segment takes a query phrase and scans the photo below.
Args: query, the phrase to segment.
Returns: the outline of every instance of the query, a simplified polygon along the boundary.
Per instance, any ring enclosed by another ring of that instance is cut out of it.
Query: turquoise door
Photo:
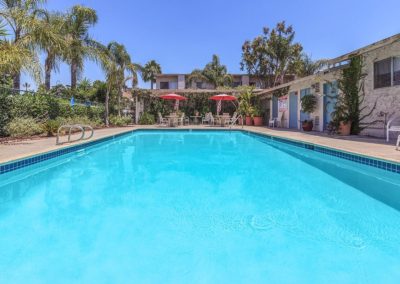
[[[296,129],[298,128],[297,113],[298,115],[298,97],[297,92],[291,92],[289,95],[289,128]]]
[[[307,89],[302,89],[300,92],[300,98],[305,97],[303,96],[307,95],[311,94],[311,89],[309,88],[305,88]],[[308,120],[310,119],[310,115],[307,113],[305,113],[301,111],[300,114],[300,121]]]
[[[335,81],[331,83],[326,83],[323,85],[324,103],[324,130],[326,130],[329,123],[331,122],[332,118],[332,114],[334,110],[335,105],[337,101],[337,97],[338,93],[337,88],[337,82]]]

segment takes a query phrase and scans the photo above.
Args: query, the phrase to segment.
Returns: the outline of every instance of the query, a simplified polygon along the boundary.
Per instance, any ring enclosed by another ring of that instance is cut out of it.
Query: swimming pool
[[[0,283],[292,283],[397,283],[400,275],[400,175],[358,163],[240,131],[138,131],[127,135],[0,175]]]

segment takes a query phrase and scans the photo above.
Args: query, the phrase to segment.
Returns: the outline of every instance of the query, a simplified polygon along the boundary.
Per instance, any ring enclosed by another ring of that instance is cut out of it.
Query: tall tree
[[[107,88],[105,100],[105,122],[107,127],[109,124],[109,105],[110,95],[114,89],[116,90],[118,95],[118,114],[121,115],[121,109],[120,105],[122,94],[125,84],[127,80],[132,80],[133,88],[137,83],[137,72],[141,70],[140,65],[131,62],[131,58],[126,49],[123,45],[116,42],[110,42],[107,47],[102,47],[99,56],[101,64],[106,76]],[[131,76],[125,76],[127,71]]]
[[[196,81],[203,81],[207,82],[211,84],[216,88],[224,86],[228,86],[232,84],[233,80],[232,76],[227,72],[227,67],[221,64],[219,57],[213,54],[212,61],[207,64],[203,69],[196,69],[192,71],[188,79],[189,83]]]
[[[308,75],[313,75],[322,70],[327,64],[327,60],[325,59],[317,60],[313,60],[310,56],[306,54],[302,54],[301,57],[300,61],[298,62],[298,66],[295,67],[296,71],[295,73],[301,77],[310,76]]]
[[[57,36],[59,40],[55,42],[53,41],[45,41],[41,43],[41,48],[45,51],[46,55],[45,64],[45,86],[46,90],[50,90],[51,84],[51,75],[52,71],[56,71],[59,67],[59,63],[66,54],[65,53],[68,48],[66,42],[67,28],[66,24],[65,15],[58,13],[53,13],[44,18],[44,20],[47,24],[48,28]]]
[[[150,82],[151,84],[151,89],[153,89],[153,86],[156,80],[156,75],[161,74],[162,72],[160,64],[158,64],[155,60],[151,60],[144,65],[142,75],[144,83],[145,82]]]
[[[13,62],[10,69],[13,73],[13,87],[16,89],[20,89],[21,70],[25,68],[37,72],[38,70],[34,65],[38,64],[37,57],[34,48],[40,41],[51,41],[53,34],[47,30],[47,27],[41,23],[40,18],[46,12],[41,9],[41,4],[45,3],[45,0],[0,0],[0,17],[4,19],[11,33],[11,39],[2,42],[2,52],[1,56],[7,60],[1,62],[6,62],[11,59]],[[35,77],[38,78],[40,74],[35,74]]]
[[[89,29],[97,23],[98,18],[95,10],[84,6],[76,5],[71,10],[66,17],[67,39],[69,47],[66,54],[66,59],[70,66],[71,80],[71,89],[75,90],[77,85],[77,81],[84,68],[84,63],[85,59],[96,59],[97,54],[96,49],[98,45],[90,36]]]
[[[260,84],[263,88],[276,86],[284,82],[285,76],[289,74],[295,74],[297,70],[296,67],[301,59],[302,47],[299,43],[294,43],[295,33],[292,26],[286,26],[284,21],[277,24],[275,28],[271,30],[266,27],[263,30],[263,34],[250,41],[245,41],[242,47],[242,54],[241,69],[246,70],[248,74],[253,75],[258,79]]]

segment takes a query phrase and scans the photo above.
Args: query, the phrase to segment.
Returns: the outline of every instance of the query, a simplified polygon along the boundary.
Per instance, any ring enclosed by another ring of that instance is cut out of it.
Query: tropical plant
[[[327,64],[327,60],[325,59],[318,60],[314,60],[308,55],[304,53],[301,56],[301,58],[297,63],[298,66],[295,67],[296,71],[295,73],[299,76],[302,77],[313,75],[322,70]]]
[[[153,86],[156,80],[156,75],[162,73],[161,66],[154,60],[152,60],[148,62],[143,66],[142,77],[143,81],[146,82],[150,82],[151,86],[151,89],[153,89]]]
[[[240,94],[238,99],[239,101],[239,109],[238,109],[240,114],[246,116],[252,116],[254,112],[254,108],[252,104],[253,94],[253,88],[251,87],[241,87],[241,89]]]
[[[216,88],[226,86],[230,86],[233,81],[232,75],[228,74],[226,66],[221,64],[218,56],[213,54],[212,61],[205,66],[204,69],[196,69],[192,71],[188,78],[189,83],[199,81],[206,82],[212,84]]]
[[[67,36],[67,43],[69,47],[64,55],[66,60],[70,66],[71,80],[71,89],[75,91],[78,79],[84,68],[84,63],[85,59],[97,60],[99,44],[90,37],[89,29],[97,23],[98,18],[95,10],[84,6],[76,5],[71,10],[66,16],[65,24]]]
[[[317,104],[317,99],[315,95],[313,94],[306,94],[308,95],[304,95],[301,99],[301,111],[305,113],[309,113],[310,114],[314,112],[316,108]]]
[[[251,75],[257,78],[261,87],[263,88],[276,86],[284,82],[284,76],[295,73],[301,59],[302,46],[298,43],[294,43],[294,39],[295,33],[292,26],[286,26],[285,21],[278,23],[275,28],[271,30],[265,26],[263,30],[263,34],[250,41],[245,41],[242,47],[242,54],[241,69],[246,71]]]
[[[66,52],[68,49],[66,39],[67,33],[67,29],[65,15],[58,13],[53,13],[45,17],[44,20],[48,27],[57,37],[59,39],[56,41],[44,41],[40,44],[42,49],[44,50],[46,54],[44,72],[45,70],[45,86],[46,90],[50,90],[51,84],[51,71],[59,71],[59,64],[62,59],[66,56]]]
[[[41,0],[0,0],[0,18],[3,18],[10,32],[11,38],[2,40],[0,44],[0,61],[2,62],[0,70],[3,74],[6,73],[13,75],[13,85],[14,89],[20,89],[21,70],[29,71],[38,83],[40,80],[40,69],[39,60],[34,48],[39,44],[46,42],[56,42],[57,40],[53,33],[48,29],[48,25],[44,24],[40,19],[40,17],[46,16],[46,12],[39,7],[47,1]],[[2,22],[1,34],[5,37],[5,26]]]
[[[366,127],[380,121],[376,120],[367,123],[363,121],[370,116],[371,116],[377,105],[377,100],[371,108],[367,105],[363,106],[365,98],[364,84],[364,80],[367,75],[363,70],[364,65],[362,56],[355,56],[350,59],[349,65],[341,71],[341,76],[338,80],[338,87],[341,93],[338,97],[332,117],[333,117],[330,127],[334,132],[340,124],[340,122],[351,123],[350,133],[354,135],[358,134]]]
[[[155,124],[155,119],[154,115],[151,114],[147,112],[144,112],[141,116],[139,120],[139,124],[144,125],[151,125]]]

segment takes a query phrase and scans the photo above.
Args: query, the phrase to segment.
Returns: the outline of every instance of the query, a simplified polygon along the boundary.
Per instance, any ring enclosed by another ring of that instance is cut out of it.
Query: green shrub
[[[311,94],[306,94],[308,95],[304,95],[301,99],[301,108],[302,112],[311,114],[312,113],[315,111],[317,104],[317,99],[315,95]]]
[[[155,119],[154,115],[150,114],[151,113],[144,112],[140,118],[139,120],[139,124],[142,125],[151,125],[155,124]]]
[[[132,123],[132,118],[128,116],[128,117],[121,116],[117,116],[111,115],[109,119],[110,124],[114,126],[124,126],[128,125]]]
[[[10,95],[6,92],[0,90],[0,136],[5,136],[7,132],[6,127],[8,123],[9,123],[11,119],[12,99]]]
[[[10,136],[19,138],[23,137],[27,137],[35,135],[42,134],[43,132],[43,128],[41,124],[37,123],[34,119],[30,118],[16,118],[11,121],[7,126],[7,131]]]

